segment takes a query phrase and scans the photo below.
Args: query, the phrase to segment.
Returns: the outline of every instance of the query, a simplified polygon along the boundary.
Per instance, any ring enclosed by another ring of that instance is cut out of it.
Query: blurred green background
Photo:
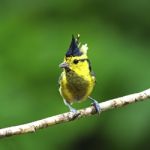
[[[115,0],[111,1],[103,0],[83,0],[69,1],[65,0],[61,1],[47,0],[1,0],[0,3],[0,128],[21,124],[44,118],[68,111],[68,109],[63,103],[63,101],[59,94],[57,81],[62,70],[58,66],[62,61],[65,53],[69,46],[72,34],[81,33],[81,42],[88,43],[89,49],[88,53],[92,63],[92,67],[97,77],[97,84],[92,95],[95,99],[102,101],[144,90],[150,87],[150,8],[150,0],[144,0],[140,1],[132,0]],[[74,150],[107,149],[136,149],[150,148],[149,139],[150,141],[150,101],[145,101],[117,109],[108,111],[104,113],[90,117],[40,130],[34,134],[28,134],[6,138],[0,140],[0,150],[14,150],[18,149],[25,150],[42,150],[57,150],[61,149],[63,150],[70,149]],[[90,105],[90,100],[83,103],[72,105],[76,108],[82,108]]]

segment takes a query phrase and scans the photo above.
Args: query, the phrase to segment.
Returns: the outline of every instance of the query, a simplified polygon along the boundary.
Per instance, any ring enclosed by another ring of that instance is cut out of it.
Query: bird
[[[100,113],[100,106],[97,100],[94,99],[90,96],[92,92],[96,82],[96,78],[92,70],[90,61],[87,54],[88,48],[87,44],[81,44],[79,41],[80,37],[79,33],[76,38],[72,34],[72,39],[69,48],[66,53],[63,61],[60,65],[59,63],[59,67],[63,69],[63,70],[59,78],[59,91],[64,101],[64,104],[68,107],[71,112],[76,113],[77,111],[76,109],[72,107],[72,104],[76,102],[80,102],[84,101],[88,99],[92,100],[92,103],[95,108],[96,112]]]

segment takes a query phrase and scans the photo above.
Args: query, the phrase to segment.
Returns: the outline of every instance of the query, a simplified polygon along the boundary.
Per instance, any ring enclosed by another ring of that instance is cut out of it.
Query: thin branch
[[[9,127],[0,129],[0,138],[10,136],[17,135],[21,134],[34,132],[39,129],[46,128],[50,126],[58,124],[75,120],[83,117],[90,116],[96,114],[96,111],[94,107],[92,106],[79,110],[78,111],[78,115],[76,116],[73,115],[73,113],[69,112],[57,115],[43,119],[29,123],[24,124],[16,126]],[[114,108],[122,107],[123,106],[140,101],[150,98],[150,89],[145,90],[145,91],[129,95],[123,97],[117,98],[100,103],[99,103],[101,110],[101,112]]]

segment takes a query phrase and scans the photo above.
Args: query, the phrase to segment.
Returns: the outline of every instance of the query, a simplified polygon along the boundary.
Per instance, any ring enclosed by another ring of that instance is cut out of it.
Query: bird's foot
[[[80,112],[76,110],[76,109],[71,106],[71,104],[69,104],[65,99],[64,102],[67,107],[68,106],[69,109],[72,114],[72,118],[73,120],[80,115]]]
[[[93,100],[92,101],[92,104],[94,107],[97,113],[100,114],[101,109],[99,104],[98,101],[97,101],[91,97],[89,95],[89,99]]]
[[[69,108],[71,113],[72,113],[73,116],[72,117],[73,121],[76,117],[77,118],[80,114],[81,113],[74,108],[73,107]]]

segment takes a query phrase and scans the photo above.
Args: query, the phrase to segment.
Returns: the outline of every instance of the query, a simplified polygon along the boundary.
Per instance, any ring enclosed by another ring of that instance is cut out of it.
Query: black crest
[[[66,54],[66,57],[75,56],[81,56],[82,55],[82,51],[81,53],[80,50],[78,46],[78,40],[77,42],[73,35],[72,34],[72,40],[69,48]]]

